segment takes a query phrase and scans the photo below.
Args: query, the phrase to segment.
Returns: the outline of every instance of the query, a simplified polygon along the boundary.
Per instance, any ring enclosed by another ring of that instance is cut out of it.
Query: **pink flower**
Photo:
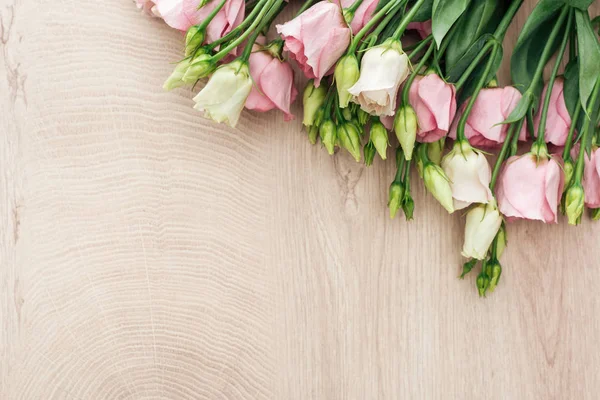
[[[350,42],[351,31],[345,22],[339,5],[325,1],[320,1],[294,19],[276,27],[278,32],[285,41],[285,50],[289,51],[292,58],[296,60],[306,76],[311,79],[316,78],[315,86],[318,86],[319,80],[332,71],[332,67],[345,51]]]
[[[557,222],[557,209],[563,189],[564,180],[559,163],[554,158],[537,160],[535,155],[528,153],[522,156],[513,156],[507,160],[499,177],[496,193],[498,200],[499,209],[507,218],[519,218],[542,221],[546,223]]]
[[[289,63],[280,60],[274,57],[267,51],[256,51],[251,54],[249,59],[250,71],[254,84],[251,92],[245,103],[247,109],[263,112],[276,108],[284,112],[284,119],[288,121],[295,118],[291,113],[290,106],[294,101],[298,93],[294,85],[294,76],[293,71]]]
[[[566,106],[563,94],[564,86],[564,78],[558,77],[555,82],[552,89],[545,128],[544,138],[547,143],[551,143],[558,146],[564,146],[571,126],[571,118]],[[535,118],[534,124],[538,129],[541,115],[541,108],[548,89],[546,84],[542,94],[540,108]],[[538,132],[536,131],[536,137]]]
[[[176,29],[187,31],[190,27],[199,23],[205,19],[219,4],[220,0],[213,0],[204,6],[198,9],[201,0],[153,0],[156,5],[156,9],[168,25]],[[244,0],[228,0],[207,27],[206,38],[207,43],[212,42],[230,32],[233,28],[241,23],[244,18],[245,8],[245,4]]]
[[[501,124],[510,114],[514,109],[521,98],[520,92],[513,87],[509,86],[502,88],[486,88],[481,90],[467,119],[465,130],[465,135],[473,146],[478,147],[492,147],[504,142],[509,128],[509,124]],[[459,118],[457,116],[451,128],[450,137],[456,138],[456,131]],[[526,130],[524,125],[519,135],[519,140],[526,140]],[[461,114],[466,105],[461,106]]]
[[[600,208],[600,149],[597,149],[591,152],[591,159],[585,154],[585,164],[583,180],[583,184],[585,195],[585,205],[590,208]]]
[[[417,76],[410,87],[409,94],[409,101],[417,115],[418,122],[417,141],[422,142],[433,142],[438,140],[445,136],[448,132],[456,112],[456,108],[455,89],[453,85],[445,83],[437,74],[430,74],[425,76]]]
[[[417,32],[422,39],[423,39],[429,36],[432,32],[432,24],[431,20],[427,20],[429,21],[421,22],[412,22],[408,24],[407,29],[409,30],[413,30],[417,31]]]
[[[371,20],[379,2],[379,0],[363,0],[356,10],[353,18],[350,24],[353,33],[355,34],[358,32]],[[348,8],[352,6],[355,2],[360,0],[341,0],[341,8]],[[335,1],[338,2],[339,0]]]

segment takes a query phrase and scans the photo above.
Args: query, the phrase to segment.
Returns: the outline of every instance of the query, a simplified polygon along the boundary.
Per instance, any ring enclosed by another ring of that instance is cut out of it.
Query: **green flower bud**
[[[340,141],[342,147],[348,150],[357,162],[359,162],[361,158],[361,151],[360,153],[361,146],[360,133],[358,127],[351,122],[346,122],[341,125],[338,129],[338,137]]]
[[[196,50],[199,47],[203,44],[205,37],[205,30],[200,29],[199,25],[194,25],[189,28],[186,34],[185,43],[185,56],[191,56]]]
[[[497,234],[496,239],[496,258],[500,259],[506,247],[507,243],[506,228],[504,223],[503,222]]]
[[[402,208],[405,215],[406,220],[408,221],[413,219],[413,215],[415,206],[414,201],[411,195],[409,190],[405,190],[405,192],[402,204]]]
[[[389,191],[389,195],[388,206],[390,214],[390,218],[394,219],[397,212],[401,207],[404,194],[404,188],[401,183],[397,182],[393,182],[390,186]]]
[[[476,282],[476,284],[479,294],[480,297],[484,297],[488,287],[489,287],[490,279],[487,275],[482,272],[478,275]]]
[[[384,125],[380,121],[376,121],[371,124],[370,133],[370,141],[372,141],[378,153],[383,160],[386,160],[386,156],[387,148],[389,145],[388,133]]]
[[[565,188],[565,192],[570,186],[571,181],[573,176],[573,173],[575,168],[574,161],[569,157],[568,159],[564,160],[564,167],[563,165],[565,180],[564,179]]]
[[[360,125],[362,126],[366,125],[370,117],[370,114],[359,108],[357,111],[357,117]]]
[[[488,289],[491,292],[493,292],[498,284],[501,276],[502,270],[501,266],[497,261],[493,261],[489,263],[490,265],[490,277]]]
[[[443,155],[445,143],[445,137],[437,141],[427,144],[427,153],[429,160],[435,164],[440,165]]]
[[[363,149],[364,156],[365,160],[365,165],[367,166],[371,166],[374,159],[375,153],[376,155],[376,150],[374,145],[373,142],[369,140],[365,145]]]
[[[459,279],[464,279],[464,278],[475,266],[479,260],[475,259],[472,259],[463,264],[463,269],[461,274],[459,277]]]
[[[200,54],[193,59],[190,65],[182,79],[186,83],[194,83],[200,79],[206,77],[215,71],[217,67],[217,63],[213,60],[211,55],[207,54]]]
[[[360,74],[358,61],[355,54],[349,54],[342,57],[338,62],[335,68],[334,77],[339,98],[339,104],[340,108],[346,108],[348,105],[352,96],[348,91],[358,80]]]
[[[496,77],[493,78],[493,79],[488,82],[487,87],[488,88],[494,88],[498,87],[498,82]]]
[[[404,151],[405,157],[408,161],[411,159],[416,140],[417,126],[417,119],[415,111],[410,105],[407,105],[402,107],[397,111],[394,123],[394,129],[401,146]]]
[[[583,213],[584,207],[584,203],[585,195],[584,190],[581,184],[575,183],[568,188],[566,195],[566,212],[568,219],[568,223],[571,225],[577,225],[581,221],[581,217]]]
[[[424,165],[423,176],[425,183],[425,185],[428,190],[449,213],[453,213],[454,211],[452,192],[451,186],[448,178],[440,166],[429,162],[428,164]]]
[[[323,144],[326,148],[329,154],[332,155],[334,154],[335,147],[337,139],[337,132],[335,124],[331,119],[326,119],[321,125],[319,129],[319,133]]]
[[[342,115],[346,121],[352,121],[353,117],[352,113],[350,109],[351,108],[345,108],[343,109],[342,110]]]
[[[491,277],[492,273],[492,265],[493,263],[489,260],[485,260],[483,263],[482,267],[482,271],[487,277]]]
[[[592,220],[596,221],[600,220],[600,208],[596,208],[591,210],[591,214]]]
[[[284,41],[281,39],[275,39],[266,45],[264,48],[267,52],[275,58],[282,60],[283,58],[282,54]]]
[[[319,128],[322,122],[324,115],[324,108],[320,107],[317,111],[314,118],[314,122],[312,125],[308,127],[308,134],[309,142],[314,145],[317,141],[317,138],[319,134]]]
[[[306,126],[311,126],[315,121],[316,114],[319,109],[324,104],[327,91],[323,86],[319,86],[318,88],[314,86],[314,80],[310,80],[307,84],[304,91],[303,96],[303,108],[304,112],[303,123]]]
[[[171,90],[175,88],[183,86],[186,83],[182,80],[186,72],[190,65],[190,58],[186,58],[178,63],[171,75],[167,79],[163,85],[164,90]]]

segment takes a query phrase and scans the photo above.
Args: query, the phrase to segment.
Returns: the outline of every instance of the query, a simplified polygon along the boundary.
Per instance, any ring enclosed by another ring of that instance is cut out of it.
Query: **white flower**
[[[397,93],[400,86],[410,73],[409,60],[407,55],[403,52],[399,41],[391,39],[378,46],[369,49],[364,55],[361,62],[360,78],[348,91],[353,96],[352,101],[360,105],[363,110],[374,115],[386,115],[391,116],[395,114]]]
[[[469,258],[473,258],[481,260],[485,258],[488,250],[500,228],[502,223],[502,217],[498,209],[494,200],[485,205],[481,204],[471,210],[467,213],[466,220],[464,246],[463,245],[462,256]]]
[[[485,156],[471,147],[468,142],[457,141],[454,146],[452,151],[447,154],[442,161],[441,165],[444,171],[450,180],[452,189],[452,195],[454,199],[454,208],[458,210],[468,207],[471,203],[480,203],[485,204],[492,200],[493,196],[489,186],[491,178],[491,169]]]
[[[224,122],[233,127],[237,124],[238,120],[247,98],[252,88],[252,80],[250,74],[248,65],[240,61],[236,61],[222,66],[217,69],[206,85],[194,99],[196,103],[194,108],[204,112],[205,116],[212,119],[217,122]]]

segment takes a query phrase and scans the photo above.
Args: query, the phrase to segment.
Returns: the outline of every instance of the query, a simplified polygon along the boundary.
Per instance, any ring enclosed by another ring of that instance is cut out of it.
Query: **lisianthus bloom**
[[[245,106],[248,109],[263,112],[276,108],[284,112],[284,119],[288,121],[294,118],[290,110],[291,103],[293,103],[298,93],[294,85],[294,73],[289,63],[280,60],[272,55],[266,50],[261,51],[259,47],[255,45],[255,51],[250,55],[249,62],[250,75],[255,83],[246,101]]]
[[[220,0],[212,0],[203,6],[198,8],[202,0],[153,0],[156,5],[156,9],[168,25],[176,29],[186,31],[192,26],[200,23],[220,4]],[[209,24],[206,31],[206,42],[210,43],[230,32],[234,27],[238,25],[243,21],[245,13],[245,4],[244,0],[228,0]]]
[[[153,0],[135,0],[137,7],[145,13],[152,16],[156,17],[160,16]]]
[[[544,138],[547,143],[551,143],[558,146],[564,146],[571,126],[571,118],[565,103],[564,96],[564,79],[558,76],[552,88],[545,129],[544,134]],[[541,110],[542,106],[541,104],[539,110],[534,120],[534,125],[538,130],[541,114]],[[548,88],[547,83],[540,98],[542,104],[545,98]],[[535,134],[538,134],[537,129]]]
[[[494,199],[489,186],[491,179],[491,169],[485,156],[480,152],[475,150],[465,141],[456,141],[453,148],[444,158],[441,163],[442,168],[450,180],[454,202],[454,209],[459,210],[467,207],[473,203],[487,203]]]
[[[512,156],[505,163],[498,179],[498,183],[496,192],[499,208],[502,214],[509,218],[518,218],[542,221],[546,223],[557,222],[557,209],[562,193],[564,181],[560,165],[554,158],[539,158],[530,152],[522,156]]]
[[[344,19],[339,5],[325,0],[317,3],[292,20],[276,27],[278,32],[285,41],[284,49],[290,52],[290,56],[297,62],[308,78],[315,78],[315,86],[318,86],[320,78],[328,74],[337,61],[344,53],[350,42],[351,32]]]
[[[502,124],[514,109],[521,98],[521,93],[513,87],[508,86],[503,88],[485,88],[480,91],[476,99],[472,109],[467,119],[465,130],[465,135],[473,146],[478,147],[493,147],[504,142],[509,128],[509,124]],[[456,138],[457,123],[460,118],[456,118],[449,135],[451,138]],[[524,125],[519,135],[519,140],[525,140],[526,131]],[[465,109],[463,105],[461,112]]]
[[[415,30],[419,35],[422,39],[423,39],[429,36],[432,32],[432,22],[433,21],[430,20],[423,22],[412,22],[408,24],[407,29],[410,30]]]
[[[350,24],[353,33],[355,34],[361,30],[371,19],[377,7],[379,0],[362,0],[361,4],[357,8]],[[348,8],[352,6],[355,2],[360,0],[341,0],[341,4],[342,8]]]
[[[591,158],[585,155],[585,165],[583,179],[583,185],[585,193],[585,205],[590,208],[600,208],[600,149],[594,149],[591,154]]]
[[[466,220],[464,242],[462,253],[463,257],[474,258],[480,260],[484,259],[487,255],[488,250],[500,228],[502,223],[502,217],[493,198],[487,205],[480,204],[472,209],[467,213]]]
[[[363,110],[374,115],[394,115],[396,108],[396,99],[399,87],[410,73],[409,60],[407,55],[403,52],[399,40],[389,39],[382,44],[371,48],[363,55],[359,80],[347,91],[353,96],[352,101],[360,105]]]
[[[429,74],[425,76],[417,76],[410,87],[409,94],[409,101],[416,113],[418,121],[417,141],[422,142],[433,142],[438,140],[445,136],[448,132],[455,115],[456,111],[455,87],[445,82],[436,74]]]
[[[212,119],[217,122],[224,122],[233,127],[237,124],[241,112],[253,86],[248,65],[239,60],[219,67],[213,74],[204,88],[198,94],[194,99],[196,103],[194,108],[204,112],[205,116]]]

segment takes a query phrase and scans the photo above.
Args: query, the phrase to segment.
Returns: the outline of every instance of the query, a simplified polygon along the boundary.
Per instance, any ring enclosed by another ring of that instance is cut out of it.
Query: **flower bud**
[[[492,292],[494,291],[496,287],[499,282],[502,271],[501,265],[499,264],[497,260],[495,260],[488,263],[489,267],[488,269],[490,270],[488,275],[490,278],[488,288],[489,291]]]
[[[485,294],[490,282],[490,279],[485,273],[481,272],[478,276],[476,282],[476,284],[479,294],[480,297],[485,297]]]
[[[464,257],[481,260],[486,257],[490,246],[498,233],[502,224],[502,217],[497,208],[496,203],[493,199],[489,204],[481,204],[473,208],[467,213],[466,220],[464,242],[462,253]]]
[[[264,50],[268,52],[274,58],[276,58],[280,60],[283,60],[282,51],[283,53],[283,47],[284,41],[280,38],[275,40],[274,40],[269,43],[265,46],[264,45]]]
[[[402,107],[397,111],[394,123],[394,129],[397,137],[403,150],[407,160],[411,160],[416,139],[417,127],[417,120],[415,110],[409,105],[407,105]]]
[[[585,194],[583,188],[581,184],[575,183],[568,188],[566,195],[566,214],[568,218],[568,223],[571,225],[577,225],[581,221],[581,217],[583,213],[584,207]]]
[[[343,109],[342,110],[342,115],[346,121],[352,121],[353,117],[352,113],[350,109],[351,108],[345,108]]]
[[[404,196],[402,204],[402,208],[405,215],[406,220],[408,221],[413,219],[414,208],[415,206],[414,201],[411,195],[409,190],[405,190]]]
[[[386,161],[386,154],[388,145],[389,147],[388,133],[384,125],[380,121],[376,121],[371,124],[370,133],[370,141],[372,141],[375,148],[382,159]]]
[[[394,219],[397,212],[401,207],[404,194],[404,188],[400,182],[393,182],[390,186],[389,191],[389,195],[388,206],[390,214],[390,218]]]
[[[329,154],[333,156],[337,138],[337,132],[336,127],[334,123],[331,119],[326,119],[321,125],[319,129],[319,133],[323,144],[326,148]]]
[[[361,158],[361,151],[360,153],[361,146],[360,133],[357,127],[354,123],[350,122],[346,122],[341,125],[338,129],[338,136],[342,147],[346,148],[354,158],[358,162]]]
[[[190,59],[186,58],[178,63],[172,73],[167,79],[163,85],[164,90],[171,90],[175,88],[183,86],[186,83],[182,80],[186,72],[190,65]]]
[[[182,79],[186,83],[194,83],[200,79],[206,77],[215,71],[217,67],[217,63],[213,60],[211,54],[200,54],[193,59],[190,65]]]
[[[506,228],[504,223],[502,223],[499,231],[496,237],[496,258],[500,259],[506,247],[507,243]]]
[[[365,165],[367,166],[371,166],[375,156],[376,152],[375,146],[371,140],[369,140],[365,145],[363,149],[364,156],[365,160]]]
[[[303,96],[303,108],[304,112],[303,123],[306,126],[311,126],[315,121],[316,114],[319,109],[324,104],[327,91],[322,85],[318,87],[314,87],[314,80],[310,80],[307,84],[304,91]]]
[[[186,34],[185,43],[185,56],[191,56],[195,52],[197,48],[201,46],[204,41],[205,37],[205,31],[200,29],[199,25],[192,25],[188,30]]]
[[[431,163],[424,165],[423,178],[427,189],[449,213],[453,213],[454,209],[452,191],[449,180],[440,166]]]
[[[312,125],[307,128],[309,128],[308,133],[309,142],[314,145],[317,141],[317,138],[319,134],[319,128],[323,119],[324,115],[324,108],[320,107],[315,114],[314,121]]]
[[[370,114],[359,108],[357,112],[357,117],[360,125],[362,126],[366,125],[370,117]]]
[[[567,158],[569,159],[564,160],[563,171],[564,169],[564,178],[565,192],[570,186],[571,180],[573,176],[574,168],[574,163],[571,157]]]
[[[340,108],[347,108],[352,96],[347,90],[354,85],[358,81],[360,73],[358,61],[355,54],[349,54],[342,57],[338,62],[335,68],[334,77],[336,82],[336,86],[339,98],[339,104]]]
[[[475,259],[472,259],[463,264],[463,269],[461,274],[459,277],[460,279],[464,279],[464,278],[475,266],[479,260]]]
[[[435,164],[440,165],[443,155],[445,143],[445,136],[443,138],[437,141],[427,144],[427,153],[429,160]]]

